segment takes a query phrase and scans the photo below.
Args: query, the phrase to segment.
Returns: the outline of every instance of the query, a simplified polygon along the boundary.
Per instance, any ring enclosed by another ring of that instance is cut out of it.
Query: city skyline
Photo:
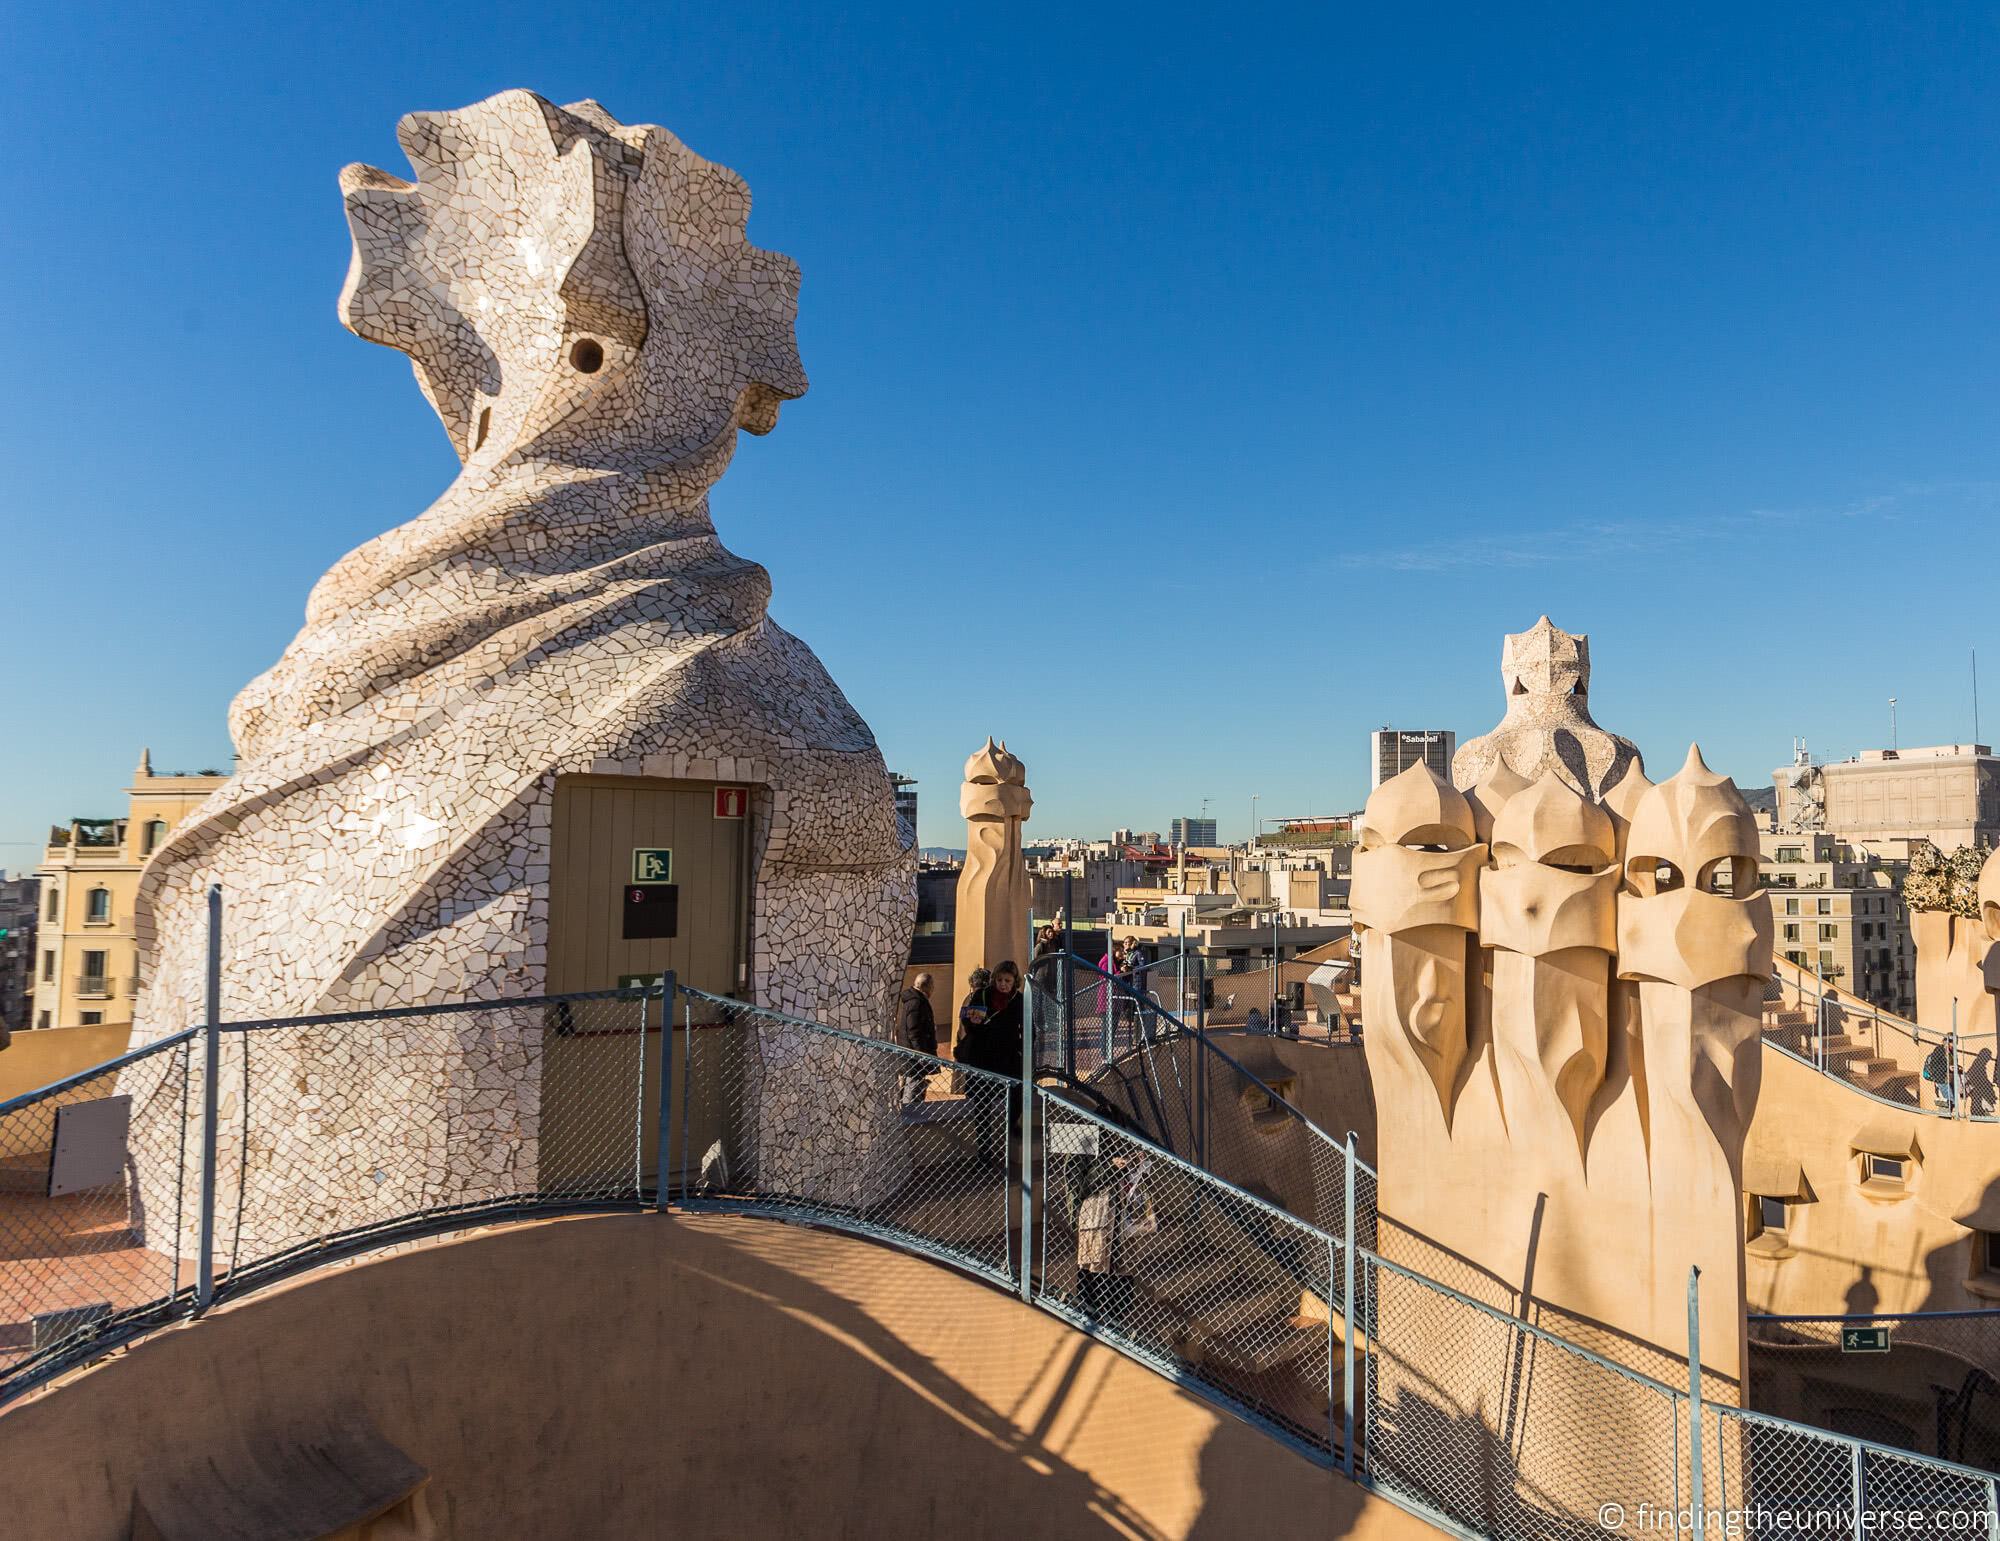
[[[332,313],[347,252],[334,174],[347,161],[402,164],[388,127],[411,103],[454,107],[516,84],[664,122],[757,188],[751,237],[801,263],[800,344],[811,387],[769,438],[745,442],[713,508],[723,542],[772,572],[772,614],[823,657],[897,769],[939,789],[991,731],[1034,767],[1035,830],[1162,824],[1200,797],[1239,839],[1250,811],[1345,811],[1366,794],[1365,732],[1389,720],[1481,732],[1500,718],[1496,639],[1544,614],[1593,640],[1597,718],[1669,767],[1699,738],[1712,764],[1757,787],[1801,733],[1828,759],[1888,742],[1891,695],[1903,744],[1970,739],[1969,649],[1993,641],[1986,533],[2000,509],[2000,390],[1990,370],[2000,234],[1985,161],[1996,38],[1969,19],[1833,8],[1807,27],[1722,9],[1664,18],[1589,13],[1544,32],[1470,12],[1450,23],[1247,12],[1221,37],[1194,11],[1063,19],[1055,52],[1032,15],[978,21],[790,12],[632,19],[615,48],[533,7],[497,5],[482,28],[436,27],[425,50],[376,50],[371,20],[224,7],[196,16],[40,11],[16,26],[22,122],[62,138],[0,171],[16,219],[0,252],[27,361],[0,381],[13,472],[4,509],[15,621],[28,660],[0,689],[16,748],[0,771],[0,867],[31,869],[49,824],[115,810],[142,745],[164,766],[228,765],[227,703],[297,632],[309,588],[344,551],[421,513],[456,468],[402,361],[343,332]],[[133,99],[194,173],[228,177],[225,218],[186,220],[185,177],[122,150]],[[923,843],[958,844],[949,796],[924,805]],[[279,107],[264,132],[240,94],[247,79]],[[104,61],[79,81],[60,60]]]

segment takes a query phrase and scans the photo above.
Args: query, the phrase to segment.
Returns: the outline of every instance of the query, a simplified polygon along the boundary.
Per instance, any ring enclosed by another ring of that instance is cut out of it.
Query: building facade
[[[1216,819],[1210,818],[1194,818],[1176,817],[1170,822],[1169,844],[1211,848],[1218,844]]]
[[[1456,734],[1448,730],[1399,730],[1386,726],[1370,734],[1370,790],[1417,764],[1425,764],[1443,780],[1451,781],[1453,760],[1456,750]]]
[[[1823,832],[1791,833],[1760,834],[1760,878],[1773,912],[1775,953],[1800,967],[1900,1016],[1914,1016],[1916,1007],[1915,950],[1909,913],[1902,891],[1906,863],[1885,859],[1877,852]]]
[[[914,839],[917,825],[918,805],[917,782],[915,778],[891,772],[889,779],[893,789],[895,809],[899,820],[905,820]]]
[[[123,818],[79,818],[53,828],[36,876],[41,886],[30,1024],[35,1028],[131,1024],[138,980],[138,950],[134,927],[134,904],[142,871],[173,829],[227,779],[218,772],[155,774],[149,753],[143,752],[128,794],[128,815]]]
[[[30,1026],[38,919],[39,884],[32,876],[9,879],[0,873],[0,1044],[4,1044],[7,1034]]]
[[[1823,832],[1876,847],[1924,839],[1947,853],[1963,846],[2000,843],[2000,760],[1987,744],[1965,743],[1912,748],[1864,750],[1853,760],[1814,764],[1802,754],[1793,765],[1772,771],[1778,802],[1777,821],[1780,828]]]

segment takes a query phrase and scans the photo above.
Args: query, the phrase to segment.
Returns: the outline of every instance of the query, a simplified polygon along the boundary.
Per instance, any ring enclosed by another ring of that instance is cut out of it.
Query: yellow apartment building
[[[1760,834],[1760,877],[1774,914],[1775,953],[1801,968],[1901,1016],[1915,1013],[1915,949],[1908,909],[1901,887],[1907,864],[1884,860],[1874,851],[1825,832]]]
[[[35,1028],[131,1024],[138,970],[133,911],[140,874],[169,832],[227,778],[218,773],[160,774],[152,770],[149,752],[141,751],[125,818],[77,818],[51,829],[42,864],[34,871],[41,884],[41,908],[30,1022]]]

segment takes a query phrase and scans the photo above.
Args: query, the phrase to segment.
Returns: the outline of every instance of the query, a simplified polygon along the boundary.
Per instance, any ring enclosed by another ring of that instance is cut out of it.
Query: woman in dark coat
[[[974,1061],[979,1067],[1019,1080],[1021,1072],[1022,1042],[1024,1011],[1020,972],[1012,961],[1005,961],[995,968],[991,979],[977,999],[985,1018],[975,1030],[979,1057]]]
[[[1020,972],[1011,960],[996,966],[988,983],[969,997],[961,1011],[961,1038],[954,1055],[962,1063],[1014,1080],[1020,1079],[1024,1012]],[[975,1077],[968,1091],[974,1103],[979,1152],[982,1158],[994,1160],[1005,1147],[1005,1125],[1009,1099],[1003,1087]]]

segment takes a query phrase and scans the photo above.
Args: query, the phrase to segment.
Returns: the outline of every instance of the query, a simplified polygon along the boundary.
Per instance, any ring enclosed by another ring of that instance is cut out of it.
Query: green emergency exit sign
[[[634,848],[632,856],[632,871],[631,882],[636,885],[667,884],[672,882],[672,850],[665,848]]]
[[[1842,1327],[1841,1332],[1841,1349],[1843,1353],[1885,1353],[1890,1351],[1890,1329],[1886,1326],[1867,1327]]]

